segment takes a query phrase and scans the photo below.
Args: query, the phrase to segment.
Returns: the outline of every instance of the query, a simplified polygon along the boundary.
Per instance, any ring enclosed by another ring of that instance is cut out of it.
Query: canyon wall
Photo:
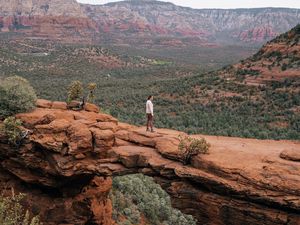
[[[168,45],[172,46],[197,44],[204,45],[215,43],[224,44],[261,44],[290,29],[300,22],[300,14],[298,9],[272,8],[223,10],[219,9],[193,9],[174,5],[174,4],[156,1],[128,1],[99,5],[90,5],[80,4],[74,0],[61,1],[55,0],[30,0],[22,1],[12,0],[6,1],[0,0],[0,28],[3,33],[11,31],[23,33],[32,38],[46,38],[52,40],[63,40],[71,42],[82,41],[97,42],[112,44]]]

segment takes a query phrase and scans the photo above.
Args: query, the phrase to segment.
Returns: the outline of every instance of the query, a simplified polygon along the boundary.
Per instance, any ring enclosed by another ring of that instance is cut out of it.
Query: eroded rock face
[[[23,1],[11,0],[8,1],[0,0],[0,31],[4,32],[15,31],[19,32],[20,31],[31,36],[43,38],[48,38],[58,40],[67,40],[72,41],[72,39],[77,40],[83,39],[87,40],[85,36],[90,36],[96,32],[96,27],[94,22],[88,18],[81,8],[79,3],[74,0],[21,0]]]
[[[159,129],[154,133],[146,132],[145,129],[121,123],[111,116],[95,112],[83,111],[75,111],[53,108],[54,103],[39,99],[37,103],[38,108],[30,113],[16,115],[23,123],[25,128],[32,131],[19,149],[13,148],[7,144],[7,139],[4,135],[0,135],[0,187],[13,187],[18,191],[28,193],[27,203],[35,214],[39,214],[45,224],[113,224],[112,217],[112,207],[108,195],[111,188],[111,178],[115,176],[139,172],[154,177],[171,196],[174,206],[198,219],[199,224],[258,224],[274,225],[285,224],[300,224],[300,162],[288,161],[279,157],[284,149],[300,149],[300,142],[274,141],[262,141],[246,139],[204,136],[212,146],[209,155],[198,155],[192,159],[192,165],[186,166],[179,162],[181,156],[178,148],[179,136],[187,135],[181,132]],[[56,101],[55,105],[65,105]]]
[[[150,45],[157,44],[166,46],[199,45],[208,45],[222,43],[233,44],[237,42],[244,43],[256,43],[261,44],[290,29],[298,23],[300,17],[297,9],[274,9],[270,8],[252,9],[193,9],[182,7],[169,3],[157,1],[123,1],[102,5],[94,5],[80,4],[74,0],[0,0],[0,31],[5,32],[13,31],[25,33],[30,37],[46,38],[71,42],[109,40],[109,44],[129,44]]]

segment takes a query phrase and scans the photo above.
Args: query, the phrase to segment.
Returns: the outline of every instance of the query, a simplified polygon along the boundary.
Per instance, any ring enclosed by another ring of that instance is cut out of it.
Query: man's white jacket
[[[153,104],[151,100],[147,100],[146,105],[146,113],[148,114],[152,114],[153,117]]]

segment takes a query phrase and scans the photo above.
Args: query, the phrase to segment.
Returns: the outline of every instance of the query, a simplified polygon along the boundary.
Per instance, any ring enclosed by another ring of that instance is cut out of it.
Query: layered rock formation
[[[63,40],[66,39],[70,41],[85,38],[83,39],[90,40],[96,29],[94,22],[88,18],[81,8],[79,4],[74,0],[58,1],[60,0],[28,0],[22,1],[12,0],[10,1],[0,1],[0,27],[2,32],[15,31],[20,31],[34,37]]]
[[[292,83],[296,83],[300,76],[299,67],[300,69],[300,24],[289,31],[280,35],[267,43],[253,56],[241,61],[240,63],[236,64],[232,67],[220,71],[220,74],[228,78],[237,77],[242,78],[246,84],[253,85],[261,85],[271,81],[282,81],[286,79],[295,79]]]
[[[55,39],[65,39],[71,41],[82,40],[106,42],[110,44],[122,44],[159,45],[176,46],[180,45],[221,43],[234,44],[256,43],[261,44],[290,29],[300,22],[300,15],[297,9],[275,9],[271,8],[226,10],[210,9],[195,9],[180,7],[170,3],[155,1],[142,1],[138,0],[113,3],[102,5],[88,5],[80,4],[73,0],[62,1],[54,0],[27,0],[23,1],[11,0],[0,0],[0,28],[2,32],[15,31],[25,33],[32,37]]]
[[[286,224],[295,225],[300,223],[300,194],[299,190],[300,178],[300,164],[296,161],[290,161],[288,157],[279,158],[290,154],[300,149],[300,142],[282,141],[263,141],[234,138],[203,136],[212,144],[209,155],[199,155],[193,158],[191,166],[184,166],[180,161],[181,155],[178,149],[179,137],[186,134],[170,130],[160,129],[155,133],[150,133],[141,128],[119,122],[111,116],[99,113],[97,107],[89,104],[84,111],[67,111],[65,103],[53,102],[39,100],[37,109],[30,113],[16,115],[23,121],[24,128],[31,130],[30,134],[24,141],[20,148],[15,148],[7,144],[7,137],[1,133],[0,140],[0,184],[4,190],[13,187],[18,191],[27,192],[27,203],[35,214],[39,214],[45,224],[113,224],[111,217],[111,204],[108,195],[111,185],[111,177],[138,172],[154,177],[171,196],[174,206],[198,219],[199,224],[273,224]]]
[[[177,40],[184,43],[188,42],[192,43],[197,42],[202,44],[207,42],[232,43],[236,44],[237,41],[243,43],[263,43],[268,40],[273,39],[275,36],[288,30],[300,22],[300,15],[297,10],[291,9],[273,9],[269,8],[255,9],[219,10],[221,9],[193,9],[174,5],[174,4],[156,1],[142,1],[137,0],[112,3],[102,6],[82,5],[88,16],[99,24],[101,30],[117,40],[121,37],[126,38],[130,38],[132,42],[149,42],[153,44],[159,42],[163,43],[166,39],[161,37],[167,37],[172,40]]]

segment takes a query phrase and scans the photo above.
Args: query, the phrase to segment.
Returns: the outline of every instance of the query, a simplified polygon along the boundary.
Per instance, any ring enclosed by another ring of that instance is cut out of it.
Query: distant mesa
[[[179,45],[205,45],[217,43],[222,44],[261,44],[290,29],[300,22],[300,15],[297,9],[262,8],[258,9],[194,9],[177,6],[171,3],[149,0],[135,0],[109,3],[105,5],[85,5],[72,0],[61,1],[57,0],[37,1],[28,1],[0,0],[0,32],[16,32],[26,34],[28,37],[73,42],[85,41],[89,42],[117,44],[146,44]]]

